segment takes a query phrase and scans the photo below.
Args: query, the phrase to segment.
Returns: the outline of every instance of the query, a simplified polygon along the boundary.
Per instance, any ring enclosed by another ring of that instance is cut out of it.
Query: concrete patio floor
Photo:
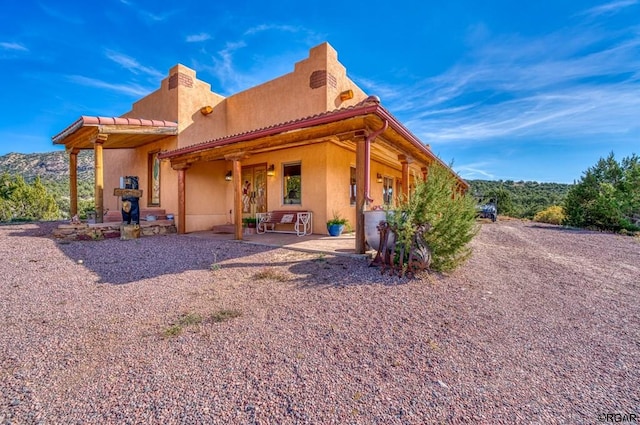
[[[243,240],[237,242],[273,247],[277,247],[308,252],[314,252],[363,258],[372,258],[376,251],[369,251],[364,254],[355,254],[355,233],[346,233],[336,237],[315,234],[303,236],[298,236],[294,234],[282,233],[269,233],[260,234],[247,234],[243,235]],[[185,234],[185,236],[192,237],[222,240],[234,240],[234,235],[229,233],[215,233],[212,231],[199,231]]]

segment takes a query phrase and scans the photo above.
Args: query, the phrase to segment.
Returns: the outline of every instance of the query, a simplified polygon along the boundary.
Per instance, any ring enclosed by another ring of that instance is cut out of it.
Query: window
[[[383,180],[383,203],[386,205],[391,205],[393,202],[393,178],[389,177],[384,177]]]
[[[350,194],[350,204],[355,206],[356,202],[356,168],[354,167],[350,167],[350,182],[349,186]]]
[[[301,204],[301,163],[296,163],[292,164],[285,164],[283,167],[283,204]]]
[[[159,151],[149,153],[148,160],[148,206],[160,206],[160,161],[158,157]]]

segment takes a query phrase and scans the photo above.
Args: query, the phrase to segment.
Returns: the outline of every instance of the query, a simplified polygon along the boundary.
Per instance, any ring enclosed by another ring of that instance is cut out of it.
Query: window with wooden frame
[[[159,151],[155,151],[148,154],[148,200],[147,202],[148,206],[160,206],[160,161],[158,157]]]
[[[356,168],[354,167],[350,167],[350,182],[349,186],[350,196],[350,205],[355,205],[356,203]]]
[[[283,164],[283,204],[301,204],[301,162],[296,162],[298,163]]]
[[[393,204],[394,199],[393,196],[393,187],[394,179],[391,177],[385,177],[387,176],[383,177],[383,203],[388,206]]]

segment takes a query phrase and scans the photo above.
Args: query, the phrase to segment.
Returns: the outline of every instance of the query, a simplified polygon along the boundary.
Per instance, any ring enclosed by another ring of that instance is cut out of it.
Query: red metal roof
[[[56,144],[79,129],[83,127],[106,125],[119,125],[128,126],[151,127],[158,127],[177,128],[178,124],[174,122],[162,120],[154,120],[138,118],[113,117],[91,116],[81,116],[80,118],[52,138],[53,143]]]

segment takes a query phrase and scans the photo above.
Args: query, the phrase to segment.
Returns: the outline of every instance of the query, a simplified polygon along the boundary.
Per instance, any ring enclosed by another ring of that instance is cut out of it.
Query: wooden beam
[[[97,127],[100,134],[120,134],[143,135],[176,135],[178,131],[177,127],[164,127],[142,126],[107,125],[101,125]]]
[[[178,169],[178,233],[182,234],[186,233],[186,193],[185,188],[186,171],[187,167]]]
[[[356,206],[355,210],[356,216],[355,232],[356,230],[355,241],[355,252],[358,254],[364,254],[366,250],[365,245],[364,213],[365,209],[365,179],[370,178],[366,173],[366,168],[367,154],[365,145],[367,141],[363,138],[356,141]]]
[[[412,158],[405,155],[399,155],[398,159],[400,160],[402,167],[402,189],[404,200],[409,200],[409,165],[413,162]]]
[[[77,158],[79,151],[76,149],[72,149],[69,153],[69,167],[70,201],[70,219],[78,215],[78,192],[77,169]]]
[[[235,240],[242,240],[243,229],[242,228],[242,190],[241,167],[241,161],[238,159],[234,159],[232,163],[232,179],[234,194],[234,218]]]
[[[104,214],[104,184],[103,145],[107,138],[107,135],[99,135],[94,142],[94,153],[95,175],[95,201],[96,223],[102,223]]]

